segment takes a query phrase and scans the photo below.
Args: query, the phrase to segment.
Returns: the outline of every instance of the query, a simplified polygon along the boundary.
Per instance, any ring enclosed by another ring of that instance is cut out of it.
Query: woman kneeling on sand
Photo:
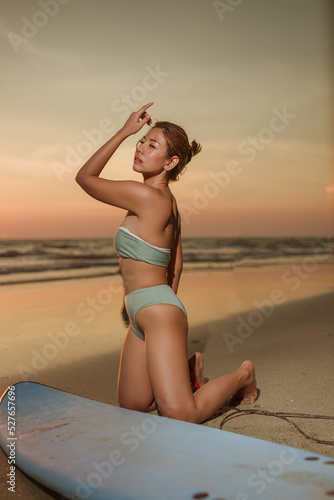
[[[198,352],[188,362],[187,355],[187,316],[184,306],[176,295],[182,269],[181,226],[176,201],[169,188],[169,182],[176,180],[192,157],[200,152],[201,146],[193,140],[190,145],[186,132],[177,125],[167,122],[158,122],[138,141],[135,152],[133,169],[143,175],[143,182],[107,180],[99,177],[104,167],[123,141],[146,126],[152,124],[151,118],[146,111],[153,103],[149,103],[136,112],[132,113],[122,128],[88,160],[78,173],[76,179],[80,186],[90,195],[100,201],[127,211],[125,217],[114,237],[114,246],[120,258],[120,270],[124,281],[126,306],[130,322],[122,350],[118,381],[118,399],[121,407],[146,412],[157,408],[161,416],[197,423],[205,421],[238,392],[244,403],[253,403],[256,398],[256,384],[254,367],[251,361],[244,361],[236,371],[204,384],[203,375],[203,357]],[[193,369],[197,390],[193,392],[189,371],[189,362]]]

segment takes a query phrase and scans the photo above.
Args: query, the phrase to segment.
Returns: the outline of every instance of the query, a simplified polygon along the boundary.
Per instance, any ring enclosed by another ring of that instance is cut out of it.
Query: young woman
[[[250,361],[246,361],[234,372],[203,384],[203,357],[198,354],[190,360],[194,369],[198,390],[193,392],[190,380],[187,356],[187,316],[184,306],[176,295],[182,269],[181,224],[176,202],[169,188],[169,182],[176,180],[192,157],[200,152],[201,148],[194,140],[190,145],[187,135],[183,129],[169,122],[158,122],[138,141],[134,157],[133,169],[143,175],[143,182],[107,180],[99,177],[106,164],[124,140],[153,122],[146,110],[154,103],[149,103],[136,112],[132,113],[122,128],[90,158],[77,174],[76,181],[90,195],[100,201],[126,210],[126,215],[114,238],[115,248],[120,258],[120,270],[124,281],[126,306],[130,322],[122,350],[118,382],[118,399],[121,407],[146,412],[157,408],[161,415],[176,419],[199,423],[213,415],[225,402],[238,393],[246,404],[255,402],[256,396],[256,384],[254,366]]]

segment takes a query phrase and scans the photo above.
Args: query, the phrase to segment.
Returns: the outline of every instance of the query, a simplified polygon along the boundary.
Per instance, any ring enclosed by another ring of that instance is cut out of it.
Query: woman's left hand
[[[132,135],[136,133],[146,124],[151,125],[152,121],[151,116],[145,110],[154,104],[154,101],[145,105],[136,112],[132,112],[130,116],[122,128],[126,133],[128,135]]]

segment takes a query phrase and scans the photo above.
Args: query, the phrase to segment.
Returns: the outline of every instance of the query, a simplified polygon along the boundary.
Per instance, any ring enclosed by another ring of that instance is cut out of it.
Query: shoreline
[[[10,285],[34,282],[38,283],[42,282],[107,276],[119,273],[118,257],[113,246],[113,238],[33,240],[5,240],[0,255],[0,287]],[[315,265],[329,264],[334,262],[334,238],[323,236],[321,237],[278,237],[274,238],[266,237],[238,237],[182,238],[183,250],[184,272],[217,271],[224,271],[228,272],[242,268],[268,267],[301,265],[308,269]]]
[[[308,263],[305,261],[311,259],[314,252],[295,255],[275,257],[269,257],[254,259],[246,259],[238,261],[229,260],[225,261],[212,261],[208,262],[194,261],[188,261],[184,262],[183,274],[201,272],[233,272],[234,270],[245,269],[267,268],[291,266],[308,266],[312,265],[321,266],[334,264],[334,257],[333,252],[329,253],[324,253],[325,259],[321,260],[314,258],[315,262]],[[115,276],[120,274],[118,266],[108,265],[105,271],[100,272],[98,271],[103,265],[94,266],[79,268],[71,268],[64,270],[48,270],[36,272],[36,271],[21,273],[0,273],[0,291],[2,286],[45,283],[57,281],[76,280],[95,278],[101,278],[111,276]],[[111,267],[117,270],[110,270]]]

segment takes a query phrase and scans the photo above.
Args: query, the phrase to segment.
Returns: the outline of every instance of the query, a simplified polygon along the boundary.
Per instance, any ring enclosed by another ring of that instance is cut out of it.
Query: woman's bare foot
[[[195,352],[188,360],[190,369],[191,370],[193,371],[195,380],[199,387],[203,386],[205,382],[204,381],[203,373],[204,369],[204,359],[203,355],[199,352]]]
[[[240,392],[241,400],[241,404],[252,404],[256,401],[257,397],[256,381],[255,374],[255,370],[254,366],[252,362],[246,359],[241,365],[242,368],[246,369],[248,373],[248,377],[246,381],[246,385]]]

